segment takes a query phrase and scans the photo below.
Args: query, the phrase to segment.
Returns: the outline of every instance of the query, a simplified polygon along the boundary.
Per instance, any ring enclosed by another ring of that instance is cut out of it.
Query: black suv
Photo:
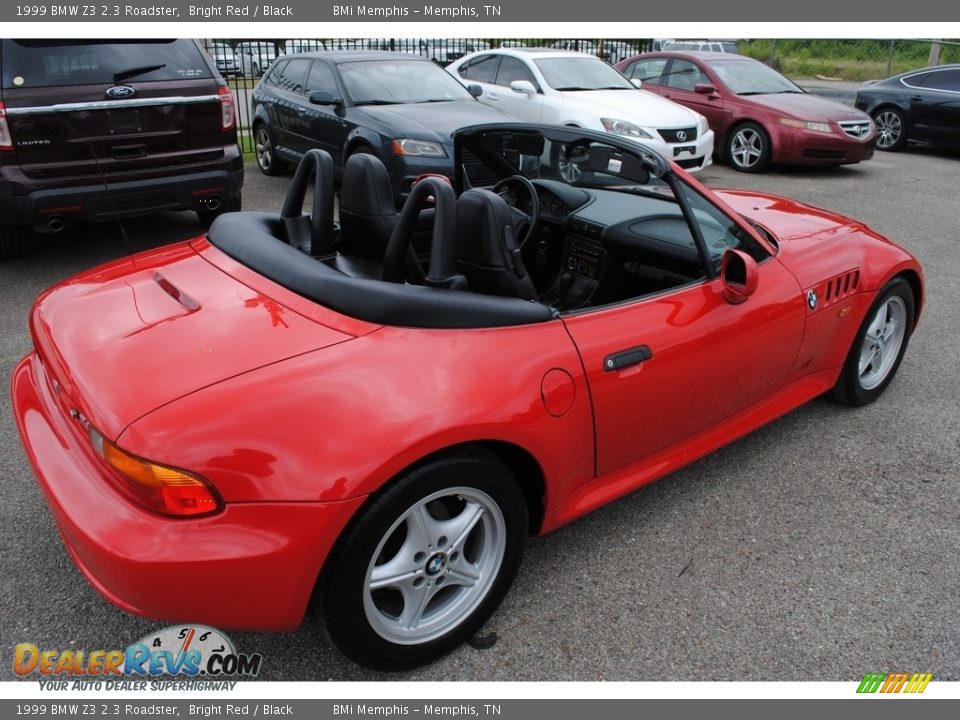
[[[28,250],[31,237],[28,228],[40,233],[56,233],[78,220],[102,220],[160,210],[195,210],[204,222],[223,211],[240,209],[244,162],[236,142],[235,101],[212,60],[195,40],[52,40],[0,39],[0,260],[14,257]]]

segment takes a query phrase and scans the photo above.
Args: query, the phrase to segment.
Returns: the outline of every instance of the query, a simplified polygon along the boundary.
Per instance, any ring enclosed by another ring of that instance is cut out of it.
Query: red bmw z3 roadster
[[[241,212],[223,215],[205,236],[110,263],[58,284],[38,300],[30,318],[35,350],[20,362],[11,381],[15,414],[26,449],[67,547],[84,575],[103,596],[125,610],[154,618],[260,630],[292,630],[313,607],[344,654],[369,667],[399,669],[430,661],[468,638],[497,607],[515,576],[528,535],[545,533],[703,456],[825,392],[850,405],[865,405],[880,396],[897,371],[923,306],[923,270],[910,254],[858,222],[779,197],[753,192],[708,190],[674,164],[629,139],[573,128],[490,124],[457,132],[454,181],[429,176],[417,183],[398,214],[384,166],[371,155],[355,154],[346,163],[336,223],[332,159],[317,149],[304,155],[280,214]],[[305,192],[312,179],[316,189],[305,213]]]

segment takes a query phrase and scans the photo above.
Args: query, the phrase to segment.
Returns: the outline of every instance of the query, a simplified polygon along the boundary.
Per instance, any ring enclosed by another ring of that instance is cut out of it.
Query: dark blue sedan
[[[321,148],[333,156],[336,174],[340,176],[347,158],[356,153],[375,154],[386,166],[396,201],[403,199],[418,176],[431,172],[453,177],[453,131],[468,125],[508,120],[507,114],[478,102],[469,90],[429,59],[400,52],[331,51],[294,54],[278,59],[253,93],[253,127],[258,165],[268,176],[279,173],[296,164],[308,149]]]

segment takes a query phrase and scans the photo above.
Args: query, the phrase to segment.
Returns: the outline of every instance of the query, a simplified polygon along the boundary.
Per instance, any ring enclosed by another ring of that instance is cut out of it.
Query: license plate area
[[[696,149],[696,145],[690,145],[686,146],[673,147],[673,156],[676,157],[680,156],[681,154],[688,153],[691,155],[695,155]]]
[[[122,134],[140,132],[142,129],[139,114],[136,109],[122,109],[118,110],[107,110],[108,127],[110,128],[111,133]]]

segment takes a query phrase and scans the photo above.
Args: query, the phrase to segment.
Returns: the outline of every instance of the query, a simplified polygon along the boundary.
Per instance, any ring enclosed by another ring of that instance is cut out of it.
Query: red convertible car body
[[[626,139],[569,128],[488,125],[459,132],[457,187],[426,179],[395,222],[381,270],[366,273],[349,254],[348,217],[331,247],[332,175],[320,153],[312,156],[320,189],[311,216],[289,199],[283,214],[235,213],[219,218],[207,236],[125,258],[75,276],[43,294],[30,316],[35,348],[18,366],[11,380],[15,414],[25,446],[67,548],[90,583],[111,602],[134,614],[227,627],[279,631],[297,628],[315,592],[335,642],[356,661],[390,669],[424,662],[463,640],[492,612],[513,577],[526,533],[544,534],[710,452],[829,390],[855,405],[872,401],[894,375],[922,306],[923,273],[913,256],[858,222],[779,197],[754,192],[709,190],[668,162]],[[422,206],[435,218],[428,272],[417,278],[404,237]],[[556,145],[583,170],[577,183],[563,182],[550,173]],[[470,257],[490,222],[501,257],[481,261]],[[303,162],[290,192],[301,204],[310,162]],[[445,492],[462,506],[439,514],[434,504]],[[508,271],[497,283],[477,270],[504,263]],[[378,589],[393,588],[394,610]]]

